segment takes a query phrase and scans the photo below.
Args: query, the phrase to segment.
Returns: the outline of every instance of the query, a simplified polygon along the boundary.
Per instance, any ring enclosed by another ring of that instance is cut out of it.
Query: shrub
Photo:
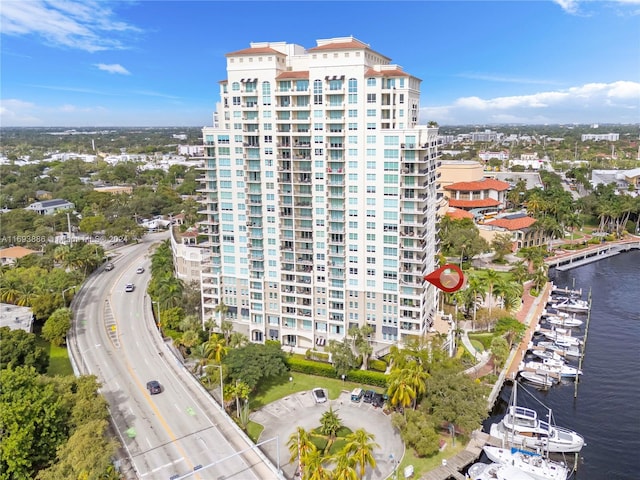
[[[308,349],[305,354],[305,358],[307,359],[319,361],[327,363],[329,363],[329,361],[330,355],[327,353],[321,352],[314,350]]]
[[[376,359],[370,359],[368,365],[370,370],[381,372],[385,372],[387,368],[387,364],[385,361]]]

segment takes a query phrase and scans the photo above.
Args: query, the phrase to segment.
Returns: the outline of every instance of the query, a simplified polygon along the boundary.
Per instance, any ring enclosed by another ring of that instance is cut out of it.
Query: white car
[[[127,283],[125,287],[125,292],[133,292],[135,288],[134,284],[132,283]]]
[[[143,267],[139,267],[136,269],[136,273],[139,274],[140,274],[144,273],[145,269]]]
[[[314,388],[312,391],[312,395],[316,403],[323,403],[327,401],[327,397],[323,389],[321,388]]]

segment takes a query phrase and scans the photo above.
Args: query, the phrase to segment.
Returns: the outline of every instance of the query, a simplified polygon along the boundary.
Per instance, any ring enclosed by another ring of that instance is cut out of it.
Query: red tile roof
[[[333,50],[356,49],[364,49],[370,47],[366,44],[354,39],[350,40],[352,41],[344,42],[329,43],[322,45],[318,46],[308,49],[309,52],[315,51],[328,50]]]
[[[409,77],[410,75],[399,68],[392,70],[387,70],[379,71],[371,68],[365,73],[365,77],[373,77],[377,76],[390,77],[399,77],[397,76],[405,77]]]
[[[0,249],[0,258],[15,259],[21,258],[28,255],[35,253],[40,253],[37,251],[33,250],[20,246],[11,247]]]
[[[523,216],[518,218],[513,219],[505,218],[501,218],[486,222],[485,221],[485,225],[495,226],[506,229],[512,231],[521,230],[529,227],[533,225],[536,221],[536,219],[527,216]]]
[[[500,201],[490,198],[484,198],[486,199],[470,200],[465,200],[449,199],[449,205],[452,207],[465,208],[470,208],[491,207],[500,205]]]
[[[276,50],[270,47],[254,47],[250,48],[244,49],[229,53],[225,55],[226,57],[242,55],[250,55],[271,54],[284,55],[283,53]]]
[[[287,71],[289,72],[284,72],[280,74],[275,78],[277,79],[294,79],[301,78],[308,79],[309,77],[309,71]]]
[[[445,187],[446,190],[461,191],[476,191],[489,190],[504,191],[511,187],[509,183],[491,178],[486,178],[480,181],[464,182],[460,182],[454,183]]]
[[[450,209],[446,212],[446,216],[456,220],[468,218],[473,219],[474,215],[470,212],[462,209],[454,208],[448,208]]]

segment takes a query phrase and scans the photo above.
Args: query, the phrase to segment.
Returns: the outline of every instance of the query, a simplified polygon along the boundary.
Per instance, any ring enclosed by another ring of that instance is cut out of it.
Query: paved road
[[[163,237],[149,235],[141,244],[121,248],[113,258],[114,271],[96,273],[85,283],[74,301],[75,321],[70,343],[79,372],[95,374],[102,384],[101,392],[109,402],[111,414],[118,434],[130,460],[129,464],[122,466],[127,478],[154,479],[186,478],[213,479],[264,479],[279,478],[276,469],[253,449],[249,441],[186,370],[161,340],[152,320],[150,301],[145,291],[149,276],[149,246]],[[145,386],[148,380],[158,380],[163,388],[162,394],[150,395]],[[137,284],[134,292],[125,292],[125,283]],[[145,266],[144,274],[135,274],[137,266]]]

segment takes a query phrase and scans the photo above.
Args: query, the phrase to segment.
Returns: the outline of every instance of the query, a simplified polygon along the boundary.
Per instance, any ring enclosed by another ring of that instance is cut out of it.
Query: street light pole
[[[223,371],[221,363],[218,367],[220,370],[220,379],[221,397],[220,404],[224,411],[224,395],[223,376]]]
[[[70,287],[69,287],[63,290],[62,289],[61,295],[63,299],[63,304],[66,308],[66,303],[65,292],[74,289],[78,287],[75,285]]]

